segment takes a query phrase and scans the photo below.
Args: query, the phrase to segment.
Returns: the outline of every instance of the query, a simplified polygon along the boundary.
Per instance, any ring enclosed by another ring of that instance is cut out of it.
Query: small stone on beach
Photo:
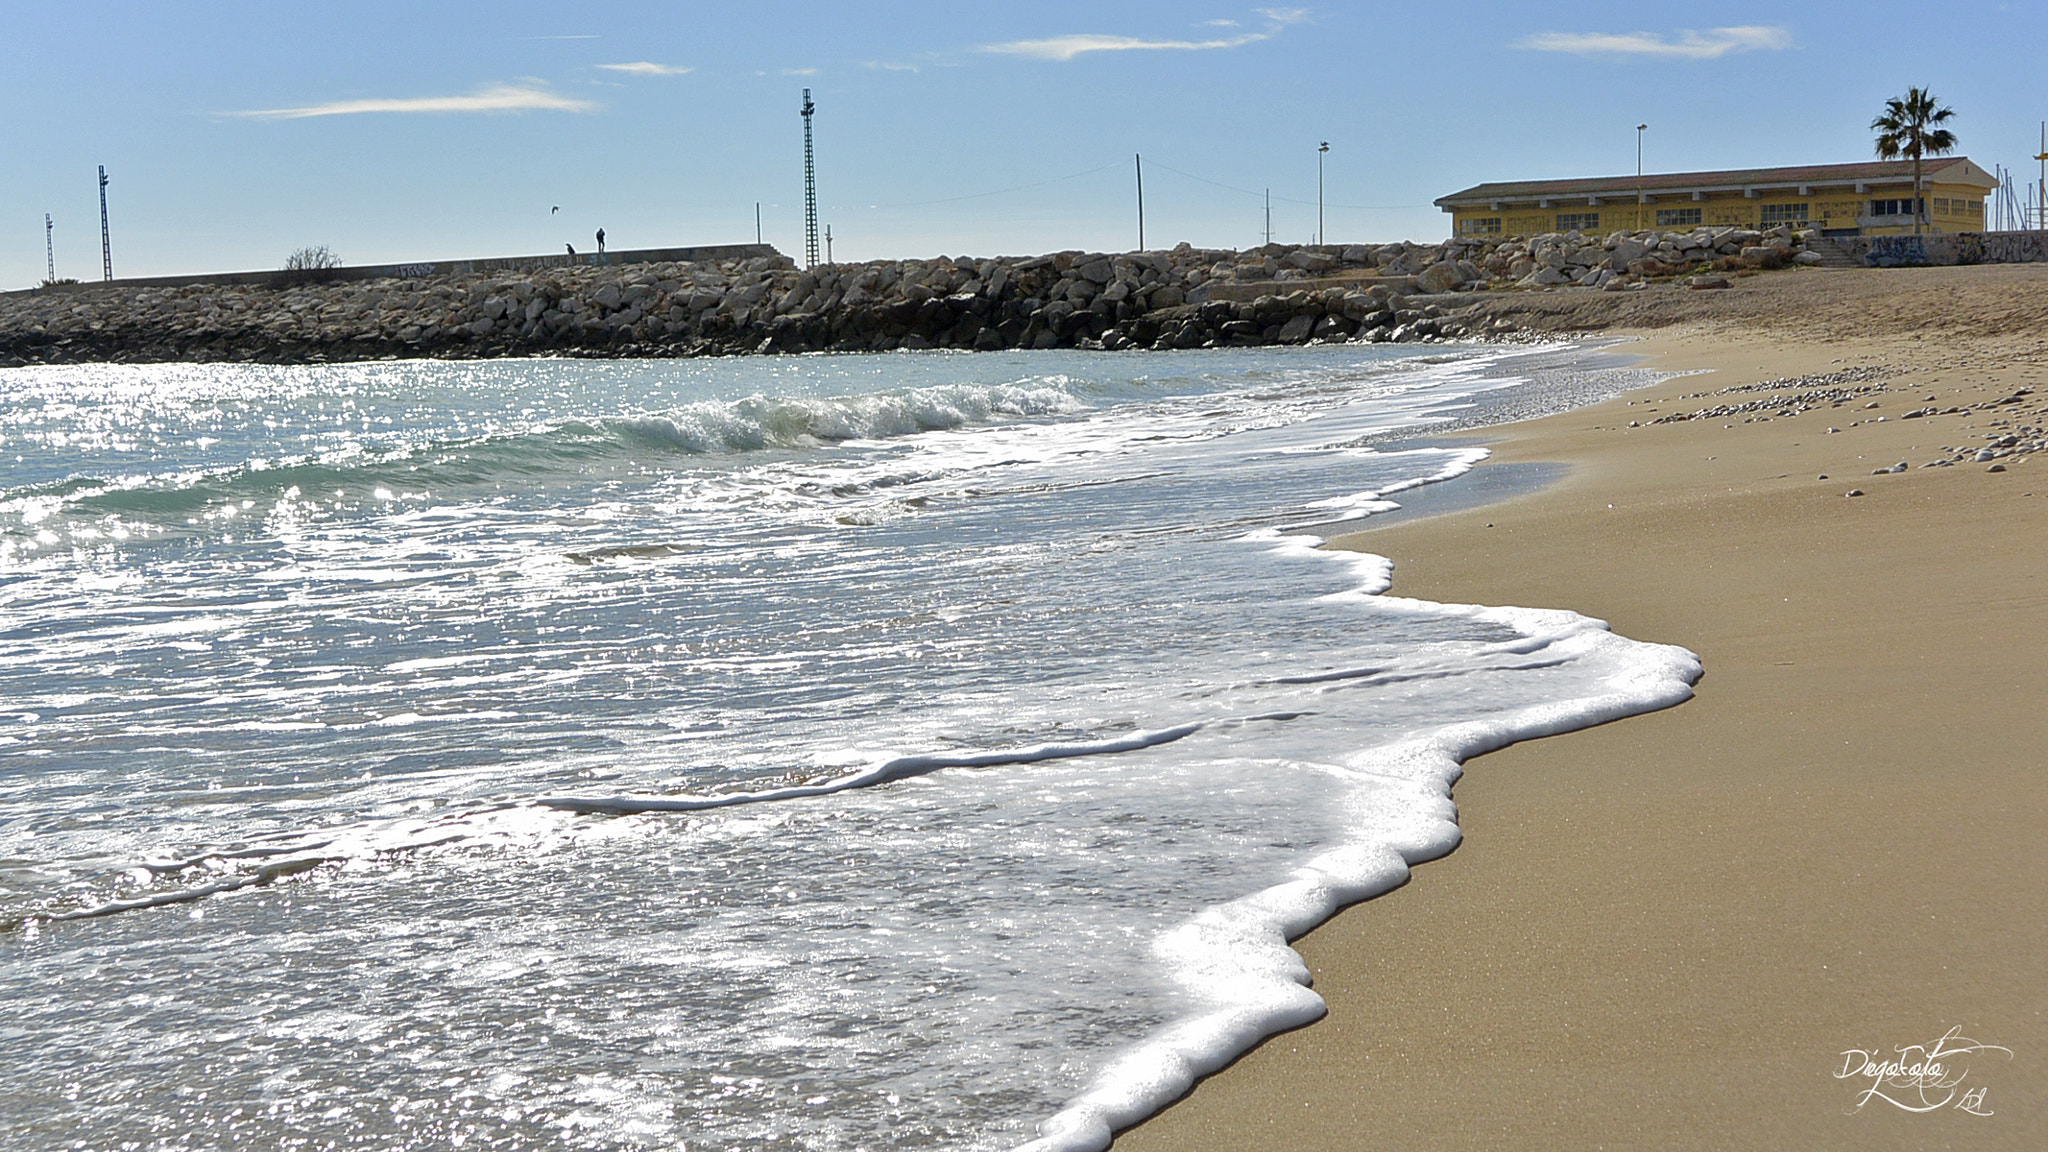
[[[1853,489],[1845,494],[1848,497],[1862,497],[1865,493],[1860,489]]]
[[[1994,473],[2004,472],[2007,470],[2005,464],[1994,463],[1987,468],[1987,472]]]

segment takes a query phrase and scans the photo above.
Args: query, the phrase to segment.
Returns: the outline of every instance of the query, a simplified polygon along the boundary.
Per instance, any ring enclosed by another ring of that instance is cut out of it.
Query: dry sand
[[[1634,638],[1690,646],[1708,669],[1694,702],[1664,712],[1510,748],[1471,762],[1456,792],[1466,842],[1395,893],[1349,910],[1298,943],[1331,1010],[1324,1022],[1275,1038],[1118,1142],[1119,1152],[1159,1149],[2041,1149],[2048,1145],[2048,458],[1923,469],[1946,446],[1982,446],[1994,420],[2048,425],[2048,266],[1804,273],[1743,282],[1635,349],[1666,370],[1710,369],[1595,407],[1484,433],[1500,462],[1563,461],[1565,482],[1511,502],[1366,532],[1340,542],[1393,558],[1397,593],[1441,600],[1575,608]],[[1962,1035],[2013,1050],[1951,1061],[1989,1116],[1948,1107],[1917,1115],[1857,1094],[1869,1081],[1837,1079],[1846,1051],[1932,1043],[1958,1025]],[[1873,366],[1888,391],[1792,417],[1737,415],[1650,426],[1655,417],[1772,393],[1687,396],[1771,379]],[[1973,413],[1900,420],[1930,397]],[[2026,385],[2036,391],[2017,404],[1981,407]]]

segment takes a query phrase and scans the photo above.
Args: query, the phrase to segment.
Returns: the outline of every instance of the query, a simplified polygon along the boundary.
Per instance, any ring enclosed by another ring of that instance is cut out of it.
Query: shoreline
[[[1466,434],[1494,447],[1486,467],[1568,464],[1561,482],[1501,502],[1374,527],[1331,543],[1392,558],[1395,593],[1442,601],[1573,608],[1633,639],[1691,647],[1707,666],[1693,702],[1619,723],[1514,746],[1469,762],[1455,793],[1465,843],[1393,893],[1343,912],[1296,943],[1330,1009],[1324,1021],[1271,1039],[1117,1142],[1118,1148],[2031,1147],[2048,1119],[2041,1069],[2048,1047],[2044,976],[2048,794],[2037,768],[2048,730],[2039,705],[2048,623],[2048,459],[2028,460],[2037,430],[1979,463],[1976,447],[2048,422],[2048,277],[1958,269],[1813,281],[1837,291],[1787,305],[1785,324],[1708,324],[1660,334],[1636,348],[1659,371],[1697,371],[1585,409]],[[1966,1073],[1986,1112],[1908,1113],[1877,1100],[1857,1110],[1855,1081],[1837,1076],[1848,1049],[1930,1044],[1949,1030],[2007,1049]],[[1656,419],[1783,396],[1863,390],[1850,397],[1659,424]]]

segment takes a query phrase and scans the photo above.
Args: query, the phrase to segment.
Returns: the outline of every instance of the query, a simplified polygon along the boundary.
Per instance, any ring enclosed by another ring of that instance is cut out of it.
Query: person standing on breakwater
[[[573,258],[576,254],[573,244],[565,244],[565,247],[569,256]]]
[[[605,229],[599,228],[595,234],[598,254],[603,254],[605,250]]]

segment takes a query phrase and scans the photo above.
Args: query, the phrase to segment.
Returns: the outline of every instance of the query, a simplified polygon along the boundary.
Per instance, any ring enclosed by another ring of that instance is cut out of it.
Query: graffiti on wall
[[[1863,262],[1870,267],[1922,267],[1930,263],[1922,235],[1903,235],[1899,236],[1883,236],[1870,238],[1870,247]]]

